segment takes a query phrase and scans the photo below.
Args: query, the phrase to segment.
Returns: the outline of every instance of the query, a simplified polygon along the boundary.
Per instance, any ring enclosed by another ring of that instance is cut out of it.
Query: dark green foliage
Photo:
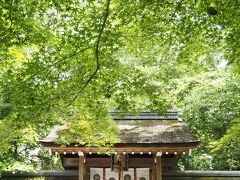
[[[38,147],[36,141],[44,137],[52,126],[58,124],[63,124],[67,125],[82,138],[79,142],[97,146],[110,146],[117,140],[116,136],[117,132],[115,124],[111,121],[106,110],[116,108],[120,110],[136,112],[141,109],[148,109],[162,113],[170,108],[183,107],[186,111],[186,118],[192,128],[198,132],[199,128],[203,128],[209,131],[203,133],[203,142],[221,139],[231,126],[232,118],[240,115],[234,112],[238,107],[237,102],[232,102],[230,98],[236,98],[237,87],[227,83],[220,88],[210,85],[205,89],[196,90],[203,85],[198,81],[202,74],[217,71],[222,62],[228,62],[219,74],[228,70],[234,74],[223,78],[228,79],[238,77],[240,64],[239,38],[240,6],[239,1],[215,0],[181,1],[157,0],[147,1],[111,0],[101,1],[71,0],[67,1],[47,0],[25,0],[21,1],[9,0],[2,0],[0,4],[0,138],[0,155],[4,160],[1,166],[5,168],[17,161],[23,161],[28,158],[23,154],[18,153],[19,158],[14,156],[14,142],[25,152]],[[196,106],[194,115],[198,116],[195,121],[189,113],[187,103]],[[101,131],[101,138],[97,142],[91,138],[95,131],[100,131],[100,127],[106,130]],[[74,136],[61,139],[61,143],[68,144]],[[187,82],[183,80],[187,77],[197,77],[194,81]],[[236,114],[227,114],[226,120],[221,117],[229,111]],[[207,107],[200,107],[198,103],[206,103]],[[211,127],[205,127],[203,121],[207,121]],[[203,101],[208,96],[214,99]],[[183,82],[183,88],[179,87],[179,82]],[[190,100],[199,100],[195,103]],[[219,90],[220,96],[216,97]],[[211,79],[210,75],[206,80]]]
[[[240,144],[239,134],[240,98],[240,88],[239,79],[234,77],[227,75],[221,74],[222,78],[217,75],[211,77],[213,78],[202,81],[197,80],[199,84],[191,88],[184,99],[184,118],[194,133],[195,132],[201,140],[201,145],[192,157],[187,157],[185,162],[186,168],[203,169],[207,170],[212,169],[225,170],[223,169],[237,170],[240,168],[239,159],[240,158],[238,149]]]

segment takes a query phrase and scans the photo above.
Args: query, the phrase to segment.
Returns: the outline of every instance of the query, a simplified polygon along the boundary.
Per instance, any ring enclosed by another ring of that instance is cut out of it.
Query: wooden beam
[[[162,156],[156,156],[156,176],[157,176],[156,180],[162,180],[162,161],[160,160],[162,160],[161,157]]]
[[[101,168],[106,167],[111,167],[111,158],[86,158],[86,164],[84,165],[91,167],[97,167]]]
[[[79,156],[79,179],[77,180],[84,180],[84,156]]]
[[[169,149],[173,148],[184,147],[190,149],[190,148],[194,148],[200,144],[200,141],[193,141],[195,142],[191,142],[173,143],[119,143],[115,144],[115,146],[114,147],[109,149],[109,150],[113,150],[118,149],[127,148],[131,150],[136,150],[134,149],[139,148],[139,150],[144,147],[145,148],[150,148],[159,147],[163,148],[167,147]],[[76,148],[79,149],[84,149],[90,151],[93,149],[97,151],[97,153],[100,149],[99,148],[79,146],[79,144],[71,144],[71,146],[66,147],[69,151]],[[60,147],[59,145],[53,142],[41,142],[42,145],[49,148],[53,149],[56,147]]]
[[[150,167],[154,165],[154,159],[152,158],[129,158],[128,161],[128,167],[131,168],[135,168],[133,167],[140,168],[145,168]]]
[[[150,151],[153,155],[154,154],[159,151],[172,153],[176,152],[179,154],[183,154],[183,152],[188,152],[190,148],[191,149],[195,148],[198,144],[199,143],[194,143],[186,144],[188,143],[176,144],[154,144],[148,143],[151,145],[142,145],[140,146],[139,144],[134,146],[132,145],[127,146],[127,145],[111,148],[109,148],[108,152],[116,152],[121,154],[121,153],[125,152],[126,154],[129,153],[135,153],[137,154],[141,152],[145,153],[149,153]],[[54,146],[45,146],[52,149],[52,151],[56,151],[60,153],[74,152],[83,151],[81,152],[88,153],[97,153],[99,152],[99,148],[91,147],[73,147],[75,146],[67,147],[61,147],[56,145]]]
[[[125,158],[127,159],[123,159],[122,164],[126,171],[129,168],[135,168],[133,167],[140,168],[145,168],[152,167],[154,164],[154,160],[153,158]],[[96,167],[101,168],[108,167],[112,167],[114,163],[114,159],[113,162],[112,161],[112,160],[109,156],[109,158],[86,158],[86,161],[84,165],[90,167]],[[79,162],[78,158],[67,158],[63,157],[63,165],[66,167],[79,167]],[[116,159],[115,162],[117,161],[117,158],[114,158]],[[127,157],[127,155],[125,156]]]

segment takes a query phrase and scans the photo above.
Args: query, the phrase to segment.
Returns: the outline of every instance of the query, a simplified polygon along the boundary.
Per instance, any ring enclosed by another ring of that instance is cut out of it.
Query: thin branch
[[[162,28],[164,27],[171,22],[175,13],[176,13],[178,8],[183,1],[184,0],[180,0],[177,5],[174,11],[171,15],[169,20],[166,22],[164,22],[166,23],[159,28]]]
[[[11,28],[13,23],[12,17],[12,13],[13,1],[15,0],[11,0],[10,2],[9,13],[9,17],[8,17],[10,21],[10,26],[4,31],[0,34],[0,36],[2,36]]]
[[[61,62],[65,60],[69,59],[79,54],[80,53],[85,51],[93,47],[90,47],[92,46],[88,47],[87,47],[83,49],[76,51],[76,52],[69,55],[60,59],[49,65],[39,70],[33,74],[28,78],[26,80],[30,79],[35,76],[39,73],[44,71],[55,65],[56,65]]]
[[[162,29],[163,28],[170,23],[173,19],[174,14],[176,13],[178,8],[181,4],[183,1],[184,0],[179,0],[179,1],[175,7],[174,12],[170,15],[170,19],[161,26],[158,28]],[[146,38],[146,36],[144,35],[123,35],[120,37],[127,37],[142,38]],[[151,39],[156,38],[156,34],[155,36],[154,32],[150,33],[152,34],[148,34],[148,38]],[[165,6],[162,11],[163,11],[167,8]],[[173,3],[168,3],[171,5],[173,5]]]
[[[96,41],[95,49],[95,53],[96,67],[92,74],[90,76],[85,82],[74,97],[69,103],[67,106],[67,107],[71,105],[77,98],[87,86],[97,73],[100,67],[99,58],[99,48],[103,32],[105,28],[108,16],[109,16],[109,11],[110,1],[112,0],[107,0],[107,6],[106,4],[105,14],[101,27],[99,31],[98,37]]]

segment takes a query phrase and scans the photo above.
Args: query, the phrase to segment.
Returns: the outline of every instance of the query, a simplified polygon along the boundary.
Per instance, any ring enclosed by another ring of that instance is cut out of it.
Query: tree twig
[[[88,46],[90,47],[87,47],[83,49],[77,51],[67,56],[60,59],[59,59],[53,63],[39,70],[33,74],[28,78],[26,80],[30,79],[39,73],[44,71],[51,67],[52,66],[56,65],[61,62],[65,60],[69,59],[79,54],[80,53],[85,51],[91,48],[92,48],[92,46]]]
[[[175,13],[176,13],[178,8],[183,1],[184,0],[180,0],[177,5],[174,11],[171,15],[169,20],[166,22],[164,22],[166,23],[159,28],[162,28],[164,27],[171,22]]]
[[[97,73],[100,67],[99,58],[99,48],[103,32],[105,28],[108,16],[109,16],[109,11],[110,1],[112,0],[107,0],[107,3],[105,11],[105,15],[103,19],[103,21],[100,28],[97,40],[96,39],[95,49],[95,53],[96,67],[92,74],[90,76],[85,82],[74,97],[73,98],[66,107],[70,106],[77,98],[87,86]]]
[[[11,0],[10,2],[9,13],[9,17],[8,17],[10,21],[10,26],[4,31],[0,34],[0,36],[2,36],[11,28],[13,23],[12,17],[12,13],[13,1],[15,0]]]

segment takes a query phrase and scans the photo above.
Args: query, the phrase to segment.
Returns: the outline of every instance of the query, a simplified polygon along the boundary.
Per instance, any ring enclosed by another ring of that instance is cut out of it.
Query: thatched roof
[[[194,136],[192,134],[186,125],[182,122],[175,120],[129,120],[127,121],[119,121],[120,134],[121,142],[124,143],[179,143],[196,142],[199,140]]]
[[[178,113],[172,111],[165,116],[159,116],[155,113],[151,113],[146,111],[135,115],[130,114],[126,114],[123,116],[118,116],[119,113],[110,112],[114,120],[118,121],[118,127],[120,131],[119,137],[121,142],[117,144],[143,144],[141,143],[148,144],[162,144],[168,143],[166,144],[187,143],[198,143],[199,141],[190,131],[188,127],[179,119]],[[44,140],[40,141],[43,143],[55,143],[57,138],[57,132],[63,130],[67,128],[66,126],[55,126]]]

